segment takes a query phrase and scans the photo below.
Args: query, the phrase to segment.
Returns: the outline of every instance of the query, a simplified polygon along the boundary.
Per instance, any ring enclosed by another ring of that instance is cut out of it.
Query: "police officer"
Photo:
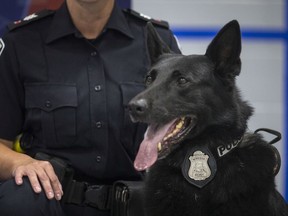
[[[176,52],[180,52],[173,36],[166,22],[153,20],[134,11],[119,9],[113,0],[67,0],[56,12],[48,10],[30,15],[8,26],[9,31],[0,41],[0,180],[0,216],[11,215],[49,216],[60,215],[109,215],[109,207],[98,205],[92,206],[79,196],[64,202],[59,202],[63,197],[63,187],[50,162],[35,159],[35,155],[40,152],[50,156],[63,159],[74,171],[73,180],[83,186],[82,181],[87,185],[107,186],[120,179],[131,180],[140,180],[142,175],[133,169],[133,161],[143,134],[145,126],[131,123],[125,106],[130,99],[144,88],[143,81],[150,64],[146,48],[146,22],[151,21],[167,44]],[[13,140],[18,134],[22,134],[25,155],[11,150]],[[80,187],[78,194],[83,192],[88,187]],[[64,195],[71,192],[64,190]]]

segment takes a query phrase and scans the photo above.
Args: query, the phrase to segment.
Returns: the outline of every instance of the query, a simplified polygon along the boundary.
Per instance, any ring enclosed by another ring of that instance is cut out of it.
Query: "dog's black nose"
[[[130,115],[135,116],[141,116],[145,114],[148,108],[148,105],[147,100],[143,99],[139,99],[137,100],[133,100],[129,102],[128,107],[130,114]]]

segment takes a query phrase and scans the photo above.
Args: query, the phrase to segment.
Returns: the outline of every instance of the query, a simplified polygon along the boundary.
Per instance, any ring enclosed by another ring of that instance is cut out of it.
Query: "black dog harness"
[[[237,147],[241,142],[243,138],[241,138],[231,143],[224,145],[219,145],[216,149],[212,150],[209,149],[208,145],[198,146],[194,146],[186,155],[184,161],[182,165],[182,173],[186,180],[190,183],[200,188],[204,187],[206,185],[215,177],[217,170],[217,165],[216,160],[218,160],[229,153]]]
[[[195,146],[187,152],[182,165],[182,173],[185,179],[191,184],[199,188],[201,188],[208,184],[215,177],[217,170],[217,163],[216,161],[222,158],[226,155],[231,152],[240,145],[244,137],[243,135],[241,138],[236,140],[231,143],[220,145],[215,149],[209,149],[208,145],[199,146]],[[279,132],[269,129],[263,128],[255,130],[254,134],[261,132],[266,132],[276,136],[277,137],[267,143],[272,144],[277,142],[281,139],[281,135]],[[275,154],[276,160],[276,164],[274,168],[274,176],[278,173],[281,163],[280,155],[277,149],[273,148]]]

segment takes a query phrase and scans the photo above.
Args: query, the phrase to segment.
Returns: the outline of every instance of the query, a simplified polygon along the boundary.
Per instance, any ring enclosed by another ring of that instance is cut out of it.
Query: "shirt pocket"
[[[77,89],[75,84],[64,84],[42,83],[32,83],[28,84],[25,84],[25,105],[26,111],[25,130],[37,137],[39,147],[60,148],[67,147],[71,147],[76,137],[76,112],[78,103],[77,100]]]
[[[134,83],[130,82],[132,83],[122,83],[121,86],[122,99],[124,110],[123,127],[122,125],[121,132],[121,137],[120,139],[123,145],[128,153],[132,159],[134,159],[138,150],[140,142],[143,140],[143,136],[146,128],[146,125],[142,123],[132,123],[127,106],[131,99],[137,95],[139,93],[145,89],[145,85],[140,83]]]

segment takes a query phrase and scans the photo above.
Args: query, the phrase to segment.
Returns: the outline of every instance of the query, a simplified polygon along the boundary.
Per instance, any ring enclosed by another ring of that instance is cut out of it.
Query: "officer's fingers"
[[[21,185],[23,182],[23,176],[27,176],[33,189],[36,193],[40,193],[42,191],[41,186],[42,184],[42,188],[43,188],[48,199],[52,199],[54,197],[54,193],[56,195],[56,199],[60,200],[62,195],[63,195],[62,187],[57,177],[51,164],[47,161],[43,161],[33,160],[26,164],[27,165],[22,165],[16,168],[13,173],[17,185]]]
[[[52,166],[47,166],[45,169],[46,172],[50,180],[51,185],[54,192],[55,198],[58,200],[60,200],[63,194],[62,186]]]
[[[27,176],[27,170],[29,170],[29,168],[27,168],[27,166],[29,167],[30,164],[33,163],[34,160],[28,160],[22,163],[21,164],[21,165],[16,166],[12,172],[12,176],[14,176],[15,181],[17,185],[21,185],[23,182],[23,176]]]
[[[29,178],[30,183],[32,186],[35,192],[39,193],[40,191],[41,193],[41,188],[39,183],[37,177],[36,173],[32,167],[28,165],[23,165],[18,167],[14,170],[13,174],[16,184],[19,185],[23,184],[23,177],[26,176]]]
[[[29,179],[31,185],[35,193],[40,193],[42,191],[41,186],[39,182],[37,174],[35,170],[32,169],[28,171],[27,170],[26,174]]]
[[[60,185],[54,181],[52,181],[52,185],[54,192],[56,200],[61,200],[62,196],[63,196],[63,192],[61,184]]]
[[[17,185],[21,185],[23,183],[23,179],[24,173],[22,170],[17,169],[14,171],[14,175],[13,173],[15,181]]]
[[[46,195],[48,199],[50,199],[54,198],[54,192],[51,181],[51,176],[55,175],[54,171],[51,164],[49,162],[45,161],[41,161],[41,168],[43,169],[38,169],[37,171],[37,175],[39,180]],[[52,168],[52,172],[51,174],[51,170]],[[57,176],[56,177],[57,179]]]

